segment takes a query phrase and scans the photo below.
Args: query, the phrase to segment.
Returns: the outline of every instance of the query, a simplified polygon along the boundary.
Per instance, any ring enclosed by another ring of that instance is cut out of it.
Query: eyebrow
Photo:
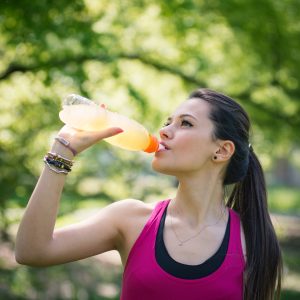
[[[178,116],[180,117],[178,118],[189,117],[190,117],[196,120],[197,120],[197,118],[190,114],[182,114]],[[168,117],[167,121],[168,120],[169,121],[173,119],[173,117]]]

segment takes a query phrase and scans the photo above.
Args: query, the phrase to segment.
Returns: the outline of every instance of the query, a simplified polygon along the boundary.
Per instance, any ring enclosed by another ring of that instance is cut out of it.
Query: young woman
[[[170,299],[209,300],[225,299],[270,300],[277,296],[279,300],[282,263],[279,245],[268,213],[265,181],[261,166],[249,141],[250,122],[246,113],[240,105],[225,95],[206,89],[198,89],[178,107],[160,131],[162,149],[155,154],[152,164],[154,171],[177,177],[179,184],[175,198],[161,201],[152,205],[136,200],[124,200],[113,203],[100,210],[96,216],[83,222],[54,230],[56,217],[65,180],[75,153],[79,153],[104,138],[120,133],[120,128],[112,128],[96,133],[77,131],[65,126],[59,132],[50,152],[45,158],[45,166],[29,202],[19,228],[16,243],[16,258],[19,263],[35,266],[47,266],[74,261],[115,249],[119,251],[124,267],[121,299],[126,300]],[[65,139],[70,145],[64,145]]]

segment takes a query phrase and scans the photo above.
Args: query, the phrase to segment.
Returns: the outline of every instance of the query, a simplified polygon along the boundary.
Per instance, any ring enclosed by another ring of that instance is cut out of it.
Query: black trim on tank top
[[[221,265],[225,259],[229,243],[230,233],[230,213],[229,215],[225,233],[222,243],[216,253],[204,262],[198,265],[189,265],[177,262],[170,256],[166,248],[163,237],[163,231],[165,223],[167,208],[166,206],[160,222],[155,244],[155,254],[156,260],[160,267],[168,273],[178,278],[185,279],[199,279],[207,276],[211,274],[217,270]]]

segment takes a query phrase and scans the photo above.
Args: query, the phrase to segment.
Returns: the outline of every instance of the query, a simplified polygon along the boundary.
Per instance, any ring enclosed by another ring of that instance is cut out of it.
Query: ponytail
[[[282,262],[279,244],[268,212],[266,186],[263,171],[259,160],[250,145],[248,170],[243,180],[235,184],[234,188],[228,200],[228,206],[232,208],[239,213],[245,234],[247,258],[244,276],[244,300],[270,300],[275,298],[279,300],[281,287]]]
[[[281,286],[282,264],[281,253],[276,235],[268,211],[266,185],[262,167],[249,142],[249,133],[251,127],[249,117],[243,108],[235,101],[226,95],[207,89],[199,89],[191,93],[188,99],[195,98],[208,102],[211,106],[209,117],[214,125],[214,130],[212,134],[212,140],[231,140],[235,146],[235,151],[230,160],[225,173],[223,184],[224,186],[231,185],[234,187],[228,199],[227,205],[239,213],[244,231],[246,243],[247,258],[244,276],[244,300],[266,300],[279,299]]]

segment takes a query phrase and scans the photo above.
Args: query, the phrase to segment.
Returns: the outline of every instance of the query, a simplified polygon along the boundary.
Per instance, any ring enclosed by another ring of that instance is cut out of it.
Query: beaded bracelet
[[[44,160],[45,164],[49,167],[48,168],[57,173],[60,173],[67,174],[70,172],[73,165],[73,161],[66,158],[56,153],[49,152],[45,155]]]
[[[48,152],[47,155],[48,158],[58,161],[63,163],[71,168],[73,165],[73,161],[66,158],[56,153],[50,152]]]
[[[45,156],[45,158],[44,158],[49,164],[54,166],[59,169],[63,169],[68,171],[69,172],[71,171],[71,167],[60,161],[58,161],[54,159],[48,158],[50,157]]]
[[[69,171],[62,169],[60,170],[54,167],[50,164],[48,162],[45,158],[44,160],[45,165],[46,164],[48,168],[56,173],[61,174],[65,174],[66,176],[69,172]]]

